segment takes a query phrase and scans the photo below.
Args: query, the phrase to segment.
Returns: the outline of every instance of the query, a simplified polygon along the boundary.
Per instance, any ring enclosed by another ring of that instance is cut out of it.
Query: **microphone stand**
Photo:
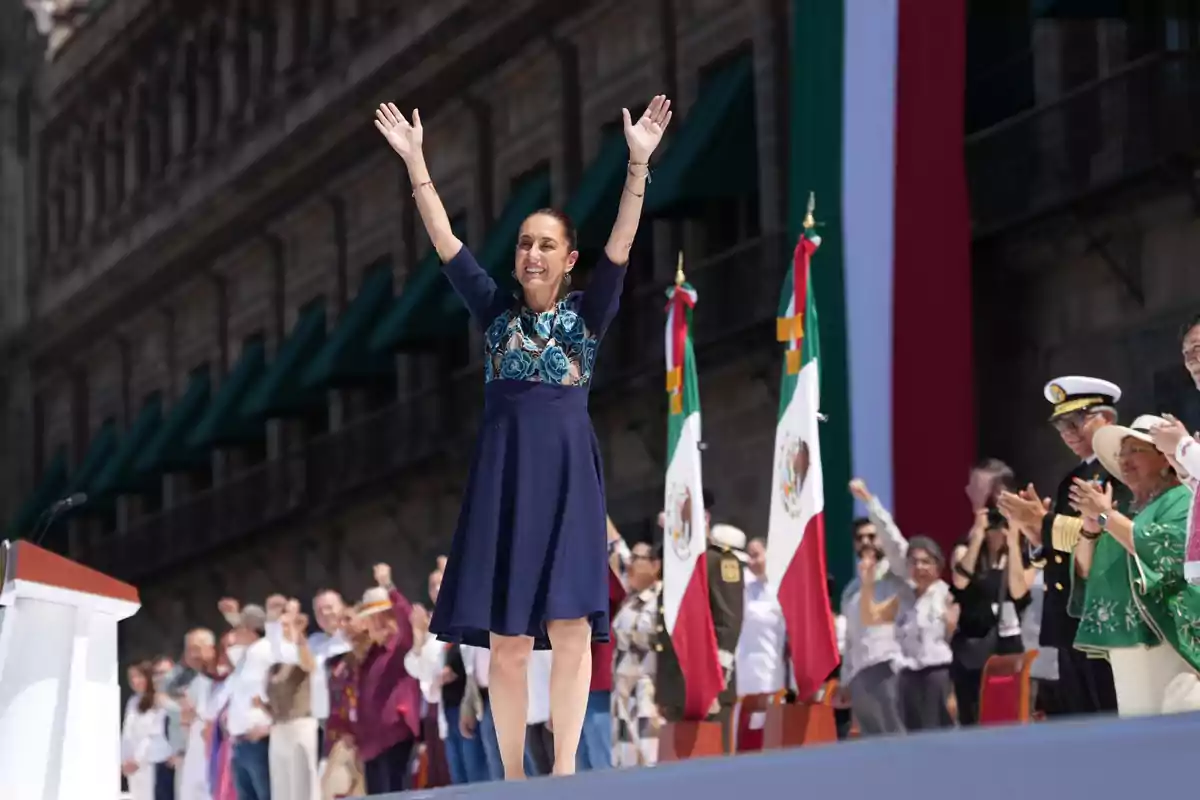
[[[43,511],[34,527],[35,535],[31,540],[32,544],[39,545],[46,535],[53,524],[64,510],[70,508],[74,504],[60,500],[56,502],[44,511]]]

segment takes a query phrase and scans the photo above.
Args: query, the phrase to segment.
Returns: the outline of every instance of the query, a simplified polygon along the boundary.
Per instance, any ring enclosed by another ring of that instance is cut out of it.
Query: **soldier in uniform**
[[[744,548],[745,534],[735,528],[723,525],[711,526],[712,495],[705,490],[706,520],[710,525],[706,555],[709,598],[719,657],[725,679],[725,687],[714,702],[706,719],[722,722],[722,745],[727,753],[732,743],[731,715],[737,699],[734,657],[742,625],[744,601],[744,552],[740,558],[734,545],[739,534]],[[655,695],[660,714],[666,722],[678,722],[684,719],[685,691],[683,675],[662,618],[661,592],[659,596],[657,628]]]
[[[1088,377],[1072,376],[1057,378],[1044,386],[1045,399],[1053,405],[1050,421],[1063,441],[1081,462],[1061,480],[1053,500],[1041,498],[1032,483],[1019,493],[1004,492],[998,501],[1001,509],[1013,524],[1017,524],[1034,545],[1034,564],[1043,565],[1045,590],[1039,645],[1058,650],[1059,681],[1043,683],[1044,708],[1054,716],[1116,711],[1116,697],[1111,668],[1106,660],[1089,656],[1073,647],[1079,620],[1067,613],[1072,583],[1072,552],[1081,535],[1082,520],[1069,503],[1069,494],[1075,478],[1114,483],[1114,497],[1128,503],[1128,492],[1110,476],[1095,456],[1091,440],[1097,430],[1118,421],[1115,406],[1121,395],[1119,387],[1108,381]]]

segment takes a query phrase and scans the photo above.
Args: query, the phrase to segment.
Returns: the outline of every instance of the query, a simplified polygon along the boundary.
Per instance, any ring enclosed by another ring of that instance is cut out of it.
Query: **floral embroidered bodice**
[[[519,311],[515,307],[497,315],[485,332],[485,380],[520,380],[570,386],[587,386],[590,382],[600,338],[589,330],[578,310],[581,293],[573,293],[558,302],[553,309],[539,313],[522,306]]]

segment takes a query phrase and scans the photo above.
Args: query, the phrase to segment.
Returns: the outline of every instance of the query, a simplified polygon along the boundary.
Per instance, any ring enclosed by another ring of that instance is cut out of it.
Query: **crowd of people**
[[[976,514],[967,534],[947,556],[933,538],[905,535],[864,480],[854,479],[848,489],[868,513],[852,524],[859,573],[846,587],[834,622],[842,655],[834,704],[840,711],[840,735],[870,736],[978,723],[981,675],[989,657],[1037,649],[1031,703],[1048,718],[1089,713],[1154,714],[1200,709],[1200,588],[1185,577],[1188,546],[1200,554],[1200,516],[1195,511],[1200,459],[1197,438],[1170,414],[1136,416],[1128,427],[1118,424],[1120,389],[1109,381],[1072,375],[1046,384],[1052,425],[1079,462],[1050,498],[1019,482],[1002,461],[987,459],[971,470],[966,490]],[[320,590],[311,602],[316,632],[298,600],[274,594],[261,606],[225,599],[218,607],[229,628],[188,632],[180,665],[164,657],[130,667],[123,735],[123,771],[133,800],[310,800],[506,778],[488,690],[494,670],[489,649],[443,642],[430,632],[430,611],[395,588],[390,567],[380,563],[359,603],[349,606],[335,590]],[[593,673],[575,770],[656,764],[660,729],[681,716],[682,675],[662,625],[661,542],[627,542],[609,520],[611,638],[592,645]],[[787,627],[766,571],[766,542],[727,524],[709,524],[710,602],[727,688],[709,711],[731,737],[737,697],[787,691]],[[529,654],[527,732],[522,760],[528,776],[552,774],[556,749],[550,714],[550,650]],[[1184,364],[1200,387],[1200,322],[1199,316],[1182,333]],[[428,577],[428,601],[436,605],[446,560],[440,557]],[[705,492],[710,522],[715,499]]]

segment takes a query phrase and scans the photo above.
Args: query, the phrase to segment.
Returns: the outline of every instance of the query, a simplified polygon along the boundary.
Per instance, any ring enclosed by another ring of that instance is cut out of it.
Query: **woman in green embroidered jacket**
[[[1084,518],[1083,531],[1075,552],[1076,579],[1072,589],[1071,611],[1082,617],[1074,646],[1110,658],[1121,717],[1194,710],[1200,666],[1200,587],[1189,586],[1183,575],[1186,522],[1192,493],[1180,484],[1171,463],[1154,447],[1149,431],[1163,420],[1144,414],[1128,428],[1112,424],[1094,434],[1094,450],[1105,467],[1131,490],[1134,498],[1130,509],[1114,509],[1111,488],[1078,479],[1071,491],[1072,504]]]

